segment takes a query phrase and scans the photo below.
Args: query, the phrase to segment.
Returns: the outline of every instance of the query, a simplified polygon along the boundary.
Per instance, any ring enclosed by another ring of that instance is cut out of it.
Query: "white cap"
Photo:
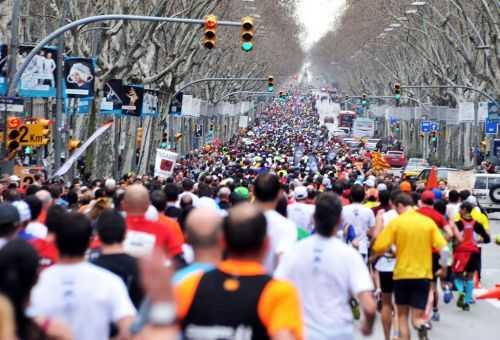
[[[20,218],[20,222],[23,223],[31,220],[31,211],[28,205],[25,201],[15,201],[11,203],[18,211]]]
[[[471,195],[466,199],[466,203],[467,202],[475,206],[477,206],[477,201],[476,197],[475,197]]]
[[[12,175],[9,177],[10,181],[20,181],[20,177],[19,177],[16,175]]]
[[[104,185],[106,189],[107,190],[111,191],[116,189],[116,181],[114,179],[110,178],[106,180]]]
[[[371,188],[375,187],[375,181],[372,179],[370,178],[368,179],[363,183],[367,186]]]
[[[307,198],[308,196],[307,188],[304,186],[299,186],[295,188],[294,192],[294,196],[296,200],[302,200]]]
[[[379,183],[377,186],[377,191],[386,191],[387,189],[387,187],[385,183]]]

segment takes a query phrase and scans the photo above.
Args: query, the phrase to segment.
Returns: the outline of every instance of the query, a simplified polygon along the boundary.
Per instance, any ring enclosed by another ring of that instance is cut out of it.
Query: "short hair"
[[[187,178],[185,179],[184,179],[182,183],[182,187],[184,191],[189,191],[193,190],[194,186],[194,182],[191,179]]]
[[[446,204],[445,202],[441,200],[438,200],[434,203],[433,208],[442,215],[446,215],[446,211],[447,209]]]
[[[470,214],[474,208],[474,205],[469,202],[464,202],[460,205],[460,209],[463,210],[467,211],[466,212]]]
[[[65,227],[64,224],[66,214],[68,213],[66,209],[60,205],[53,205],[48,208],[45,223],[49,232],[56,234],[56,236],[60,228]]]
[[[337,194],[326,192],[320,194],[317,198],[315,206],[314,218],[316,230],[319,235],[326,237],[330,237],[334,229],[338,224],[340,220],[342,211],[342,204]]]
[[[450,203],[457,203],[459,201],[460,197],[460,195],[458,191],[456,190],[451,190],[448,194],[448,198]]]
[[[207,197],[211,198],[213,195],[213,194],[212,190],[208,184],[204,183],[200,183],[198,187],[197,193],[199,197]]]
[[[412,192],[411,195],[411,197],[413,201],[413,205],[416,206],[418,205],[418,201],[420,200],[421,196],[421,194],[417,192]],[[430,203],[430,205],[434,204],[432,203],[434,202]]]
[[[31,216],[31,220],[36,220],[40,214],[40,213],[42,209],[42,201],[34,195],[30,195],[25,198],[25,201],[28,205],[30,209]]]
[[[460,194],[460,199],[461,201],[465,201],[471,194],[472,193],[468,190],[462,190],[461,192],[460,190],[459,196]]]
[[[401,192],[395,197],[394,202],[393,202],[396,206],[400,204],[406,207],[412,206],[414,203],[414,202],[411,195],[407,194],[408,193]]]
[[[257,177],[254,183],[254,191],[256,199],[261,202],[271,202],[275,200],[278,196],[281,189],[281,186],[278,178],[275,174],[265,173],[267,174],[262,174]]]
[[[223,221],[223,230],[227,253],[239,256],[243,256],[256,253],[262,249],[267,233],[267,223],[265,215],[262,212],[250,207],[249,203],[239,205],[235,208],[230,209],[228,214]],[[246,214],[241,214],[242,209],[246,209]]]
[[[26,195],[32,195],[36,193],[38,191],[42,189],[37,185],[33,184],[32,184],[26,188]]]
[[[166,195],[163,191],[159,190],[154,190],[150,195],[151,204],[160,212],[162,212],[165,210],[167,203],[167,199]]]
[[[22,199],[19,193],[16,189],[8,189],[3,192],[3,198],[5,202],[14,202]]]
[[[50,194],[51,194],[52,199],[56,199],[60,197],[62,193],[62,189],[61,185],[57,184],[52,184],[49,189]]]
[[[112,209],[105,209],[98,218],[96,222],[96,227],[99,238],[102,243],[107,245],[116,244],[120,244],[124,241],[126,233],[126,224],[125,220],[121,214],[117,211]]]
[[[164,190],[168,202],[174,202],[178,200],[179,193],[179,189],[177,185],[173,183],[167,183],[165,186]]]
[[[92,233],[91,221],[84,214],[78,213],[69,213],[64,216],[62,223],[62,227],[57,231],[56,238],[56,245],[61,256],[74,257],[83,257],[89,245]]]
[[[351,187],[350,197],[352,202],[356,203],[360,203],[364,200],[365,196],[365,192],[363,186],[359,184],[356,184]]]
[[[77,193],[75,190],[71,190],[67,193],[66,198],[65,198],[69,205],[73,205],[78,203],[79,198]]]
[[[389,204],[391,195],[389,191],[387,190],[383,190],[379,192],[379,199],[380,203],[382,206],[386,206]]]

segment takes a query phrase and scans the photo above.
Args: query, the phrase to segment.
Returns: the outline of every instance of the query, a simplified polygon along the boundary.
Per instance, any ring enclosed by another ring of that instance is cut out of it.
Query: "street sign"
[[[495,102],[489,102],[488,105],[488,120],[497,120],[497,122],[500,121],[500,112],[499,108]]]
[[[2,112],[6,111],[11,112],[16,112],[20,113],[24,112],[24,102],[22,98],[16,97],[0,97],[0,111]]]
[[[498,122],[496,121],[485,120],[485,133],[488,134],[492,134],[496,135],[498,130]]]
[[[437,122],[431,122],[431,131],[435,132],[439,131],[439,123]]]
[[[420,125],[420,129],[422,133],[428,133],[432,131],[432,126],[433,122],[431,121],[422,121]]]

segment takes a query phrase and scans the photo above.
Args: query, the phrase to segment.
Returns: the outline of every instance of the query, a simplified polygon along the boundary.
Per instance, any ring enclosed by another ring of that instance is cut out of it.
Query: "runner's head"
[[[395,196],[393,203],[398,213],[400,214],[404,212],[410,208],[413,204],[414,203],[412,197],[408,193],[402,192],[398,194]]]
[[[254,184],[254,193],[257,200],[262,203],[267,203],[276,202],[279,197],[279,194],[281,190],[281,186],[279,180],[277,176],[273,174],[265,173],[267,174],[262,174],[257,177]]]
[[[246,258],[257,260],[263,259],[266,254],[268,249],[267,232],[267,222],[263,213],[255,206],[248,203],[242,203],[229,210],[228,215],[224,218],[223,225],[224,241],[225,247],[229,257]]]
[[[322,193],[317,197],[315,207],[314,218],[316,230],[319,235],[326,237],[330,237],[337,227],[339,223],[341,215],[342,209],[342,204],[338,196],[332,193]]]
[[[150,194],[151,203],[158,211],[160,213],[164,212],[167,204],[167,198],[165,193],[161,190],[155,190]]]
[[[449,203],[458,203],[460,198],[460,195],[457,190],[452,190],[448,193],[448,197]]]
[[[472,219],[471,214],[474,208],[474,205],[468,202],[463,202],[460,206],[460,214],[462,218],[466,220],[470,220]]]
[[[124,198],[122,205],[124,210],[127,214],[127,216],[144,216],[149,207],[150,203],[149,193],[143,185],[139,184],[130,185],[126,190]]]
[[[59,251],[61,258],[83,258],[86,251],[89,245],[92,232],[91,222],[85,215],[78,213],[69,213],[64,216],[61,226],[57,232],[56,239],[56,245]]]
[[[356,184],[351,187],[350,196],[350,198],[352,203],[362,203],[365,197],[365,192],[363,186],[359,184]]]
[[[427,190],[423,192],[420,198],[420,205],[425,206],[433,206],[435,199],[435,195],[432,190]]]
[[[14,237],[19,227],[20,219],[19,213],[17,209],[10,203],[0,203],[0,238],[4,238],[9,239]]]
[[[195,252],[201,249],[218,249],[220,243],[223,218],[214,209],[208,208],[194,208],[188,215],[186,221],[186,231],[187,241],[193,248]]]
[[[126,228],[126,224],[124,219],[122,215],[118,212],[112,209],[107,209],[101,213],[97,220],[96,225],[97,232],[99,237],[99,240],[105,245],[121,244],[125,238]]]

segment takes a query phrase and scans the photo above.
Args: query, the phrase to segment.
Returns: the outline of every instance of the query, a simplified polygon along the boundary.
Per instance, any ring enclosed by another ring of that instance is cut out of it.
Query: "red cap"
[[[430,200],[434,201],[435,200],[435,196],[433,192],[431,190],[427,190],[423,192],[421,196],[421,200],[424,201]]]

